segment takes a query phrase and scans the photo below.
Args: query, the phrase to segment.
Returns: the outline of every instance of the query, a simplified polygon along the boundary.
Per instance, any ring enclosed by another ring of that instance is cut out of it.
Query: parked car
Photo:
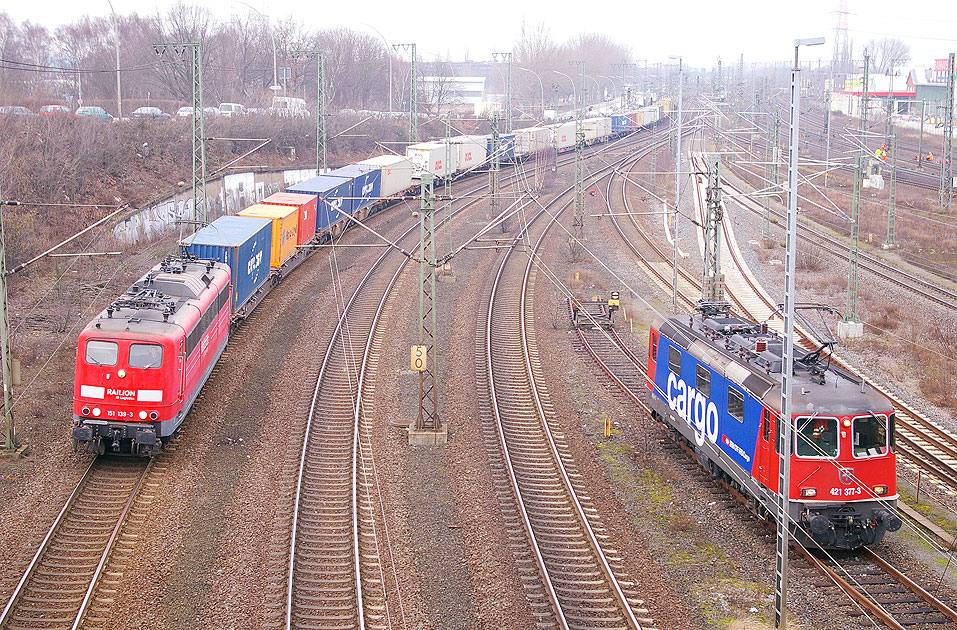
[[[177,112],[177,117],[191,117],[194,113],[194,108],[190,106],[182,106]]]
[[[75,111],[74,115],[77,117],[90,117],[98,120],[109,121],[114,120],[114,117],[101,107],[97,106],[81,106]]]
[[[70,109],[63,105],[46,105],[41,107],[38,111],[39,116],[49,117],[65,115],[70,115]]]
[[[22,106],[2,106],[0,109],[0,115],[19,116],[29,116],[33,115],[33,112],[27,108]]]
[[[219,109],[215,107],[205,107],[203,111],[205,116],[209,118],[215,118],[219,117],[220,113]]]
[[[268,110],[264,108],[248,108],[246,111],[247,114],[252,115],[263,115],[268,113]]]
[[[164,119],[169,119],[171,116],[157,107],[147,106],[140,107],[134,110],[132,114],[133,118]]]
[[[218,108],[221,116],[226,117],[235,117],[244,116],[248,113],[246,109],[243,105],[236,103],[221,103]]]

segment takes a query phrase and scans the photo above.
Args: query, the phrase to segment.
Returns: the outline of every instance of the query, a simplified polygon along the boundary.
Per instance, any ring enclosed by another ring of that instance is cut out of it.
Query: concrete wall
[[[290,186],[315,176],[315,169],[296,169],[271,171],[235,173],[207,180],[207,197],[208,201],[207,222],[227,214],[234,214],[272,194],[283,190]],[[151,241],[179,229],[178,221],[196,221],[192,200],[192,186],[186,186],[171,196],[139,210],[115,227],[113,233],[115,238],[125,244],[133,245]],[[193,226],[183,225],[183,232],[193,232]]]

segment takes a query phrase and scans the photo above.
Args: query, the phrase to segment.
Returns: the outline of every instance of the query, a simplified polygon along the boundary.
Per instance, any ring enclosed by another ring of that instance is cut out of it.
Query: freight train
[[[387,205],[410,194],[416,179],[429,172],[437,178],[459,177],[486,166],[497,145],[490,136],[461,136],[407,147],[406,156],[383,155],[322,174],[273,195],[235,215],[221,217],[181,242],[182,255],[161,261],[87,325],[79,337],[75,371],[72,436],[74,447],[97,453],[152,456],[160,452],[179,427],[226,346],[231,326],[245,318],[275,284],[305,259],[311,251],[309,246],[339,236],[356,220],[361,221]],[[520,161],[542,150],[568,150],[568,122],[517,130],[499,136],[497,147],[500,162]],[[653,106],[613,116],[585,119],[586,143],[597,143],[655,125],[660,120],[660,108]]]
[[[784,449],[790,456],[790,485],[786,502],[794,535],[804,543],[828,549],[850,549],[879,543],[887,531],[896,531],[902,524],[896,513],[895,417],[892,402],[858,377],[834,366],[829,359],[830,344],[810,352],[794,346],[793,443],[785,447],[780,416],[781,388],[784,338],[761,324],[728,314],[727,304],[700,303],[697,314],[658,318],[650,330],[647,378],[647,402],[653,417],[663,422],[694,450],[701,463],[745,495],[756,513],[770,519],[777,513],[779,456]]]

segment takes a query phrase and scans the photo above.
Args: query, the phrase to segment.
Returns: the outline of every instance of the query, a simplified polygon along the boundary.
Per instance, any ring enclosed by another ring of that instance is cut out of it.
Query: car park
[[[74,116],[79,117],[87,117],[105,121],[110,121],[114,120],[114,117],[101,107],[97,106],[82,106],[76,109]]]

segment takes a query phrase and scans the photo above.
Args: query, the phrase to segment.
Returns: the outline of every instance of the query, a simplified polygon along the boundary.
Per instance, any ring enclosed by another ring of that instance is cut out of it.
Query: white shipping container
[[[549,128],[545,127],[532,127],[530,128],[518,129],[514,131],[515,137],[515,152],[516,156],[525,156],[546,148],[551,145],[551,133]]]
[[[487,157],[487,140],[486,136],[458,136],[449,139],[450,143],[458,148],[457,156],[458,156],[457,166],[454,172],[459,173],[475,169],[486,161]]]
[[[611,133],[611,118],[602,117],[598,118],[587,119],[583,121],[583,126],[586,143],[591,143],[601,141],[607,138]]]
[[[381,174],[381,182],[380,197],[389,197],[404,191],[412,186],[413,164],[408,158],[396,155],[383,155],[357,163],[361,165],[370,166],[378,168]]]
[[[550,126],[553,128],[553,141],[556,149],[560,151],[575,146],[576,142],[576,121],[572,121]]]
[[[657,122],[660,118],[660,107],[656,106],[649,106],[641,109],[642,117],[642,126],[648,126]]]
[[[458,160],[458,146],[453,144],[449,150],[444,142],[428,142],[407,146],[406,155],[413,167],[412,178],[420,178],[423,173],[430,172],[436,177],[444,177],[454,172],[455,166]],[[447,152],[451,153],[447,160]]]

